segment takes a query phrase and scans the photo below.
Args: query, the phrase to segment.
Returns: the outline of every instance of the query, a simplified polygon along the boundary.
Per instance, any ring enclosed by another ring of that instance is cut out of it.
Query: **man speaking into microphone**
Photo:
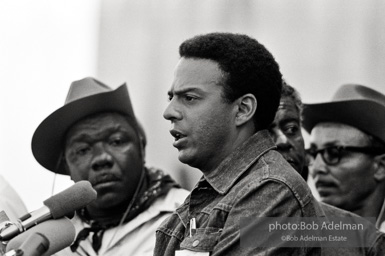
[[[188,192],[180,188],[170,176],[165,174],[159,169],[145,167],[144,151],[146,140],[143,128],[139,125],[133,111],[126,84],[113,89],[93,78],[85,78],[71,84],[64,106],[60,108],[47,117],[37,128],[32,139],[32,149],[34,156],[39,163],[47,169],[55,173],[69,175],[74,182],[85,180],[89,181],[97,192],[97,199],[84,208],[77,211],[72,221],[76,229],[76,239],[72,245],[57,253],[57,255],[152,255],[155,244],[155,231],[157,227],[187,196]]]

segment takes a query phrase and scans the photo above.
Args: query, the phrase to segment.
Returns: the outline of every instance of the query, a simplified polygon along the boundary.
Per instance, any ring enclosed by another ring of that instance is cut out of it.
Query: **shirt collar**
[[[220,194],[225,194],[233,185],[242,174],[255,162],[260,158],[263,154],[271,149],[275,148],[275,145],[267,130],[261,130],[253,135],[248,139],[244,143],[238,147],[228,156],[222,161],[218,167],[208,174],[204,176],[208,183]]]

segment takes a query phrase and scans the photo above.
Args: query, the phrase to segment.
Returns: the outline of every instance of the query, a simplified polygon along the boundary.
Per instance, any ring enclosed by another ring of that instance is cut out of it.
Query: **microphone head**
[[[39,256],[46,252],[48,250],[49,246],[49,239],[40,233],[33,233],[24,241],[18,249],[22,251],[22,255],[25,256]]]
[[[25,232],[21,234],[10,240],[6,247],[6,252],[13,250],[21,249],[22,246],[27,246],[22,243],[27,242],[30,236],[36,236],[38,234],[48,239],[48,243],[49,247],[44,254],[38,254],[44,256],[48,256],[53,254],[71,245],[75,238],[75,228],[71,221],[67,218],[62,218],[55,220],[48,220],[31,228]]]
[[[92,187],[91,183],[88,181],[80,181],[63,191],[47,199],[42,203],[50,209],[51,214],[54,219],[60,218],[66,216],[73,216],[74,212],[79,209],[83,208],[96,199],[97,193]]]

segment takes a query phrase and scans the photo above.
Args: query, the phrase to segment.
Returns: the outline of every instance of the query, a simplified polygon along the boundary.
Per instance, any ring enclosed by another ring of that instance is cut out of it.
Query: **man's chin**
[[[184,150],[181,150],[179,151],[178,160],[181,162],[185,164],[190,165],[191,161],[192,163],[192,159],[191,155],[187,154],[188,153]]]
[[[93,207],[101,209],[107,209],[119,205],[121,201],[119,200],[118,199],[118,195],[111,193],[109,194],[107,194],[99,196],[98,197],[95,201],[90,204]]]

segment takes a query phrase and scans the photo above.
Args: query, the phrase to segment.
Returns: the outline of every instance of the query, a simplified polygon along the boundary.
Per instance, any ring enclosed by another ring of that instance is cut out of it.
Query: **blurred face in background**
[[[310,139],[311,145],[310,151],[316,152],[318,150],[322,150],[314,155],[309,168],[319,194],[321,201],[349,211],[353,211],[361,207],[364,202],[373,192],[376,188],[377,184],[374,177],[375,169],[373,155],[341,148],[341,147],[370,147],[370,141],[367,135],[354,127],[339,123],[318,123],[312,130]]]
[[[80,121],[71,127],[66,136],[65,158],[72,179],[76,182],[82,180],[86,180],[90,181],[93,187],[98,193],[97,199],[89,207],[93,209],[102,209],[122,205],[123,208],[131,200],[140,178],[143,167],[143,162],[140,141],[135,130],[125,117],[117,113],[102,113],[87,118]]]
[[[269,130],[273,138],[278,150],[283,156],[292,166],[293,168],[301,174],[306,164],[306,156],[304,146],[304,140],[301,131],[301,120],[299,111],[296,106],[293,99],[289,97],[283,97],[280,102],[274,121],[270,127]]]

